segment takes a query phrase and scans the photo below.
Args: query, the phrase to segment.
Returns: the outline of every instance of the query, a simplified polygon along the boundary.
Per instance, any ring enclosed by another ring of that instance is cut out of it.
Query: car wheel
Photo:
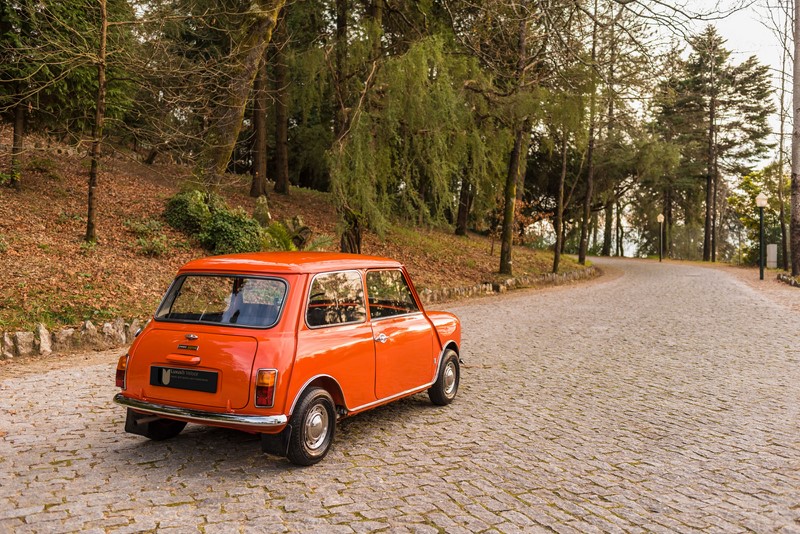
[[[291,417],[291,432],[288,449],[287,456],[292,463],[305,466],[312,465],[323,459],[328,452],[332,443],[335,431],[336,417],[334,402],[329,393],[321,388],[312,388],[305,393]]]
[[[172,438],[178,435],[185,427],[187,423],[185,422],[166,419],[159,419],[149,423],[144,433],[145,437],[155,441],[159,441]]]
[[[451,403],[454,399],[458,390],[460,379],[460,368],[458,356],[453,350],[448,349],[445,353],[436,382],[428,389],[428,394],[430,399],[434,404],[443,406]]]

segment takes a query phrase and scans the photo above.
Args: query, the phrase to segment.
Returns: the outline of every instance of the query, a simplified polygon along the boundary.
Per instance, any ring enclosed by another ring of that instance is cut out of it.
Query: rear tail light
[[[258,407],[272,407],[274,402],[275,392],[275,387],[277,380],[277,370],[269,369],[260,369],[257,374],[256,386],[255,405]]]
[[[126,372],[128,360],[128,356],[127,354],[119,358],[116,370],[116,386],[120,388],[125,389],[126,385],[125,383],[126,379]]]

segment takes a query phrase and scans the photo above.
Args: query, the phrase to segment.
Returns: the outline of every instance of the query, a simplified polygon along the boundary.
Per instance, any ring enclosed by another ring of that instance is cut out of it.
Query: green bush
[[[165,255],[169,249],[167,238],[164,234],[161,234],[150,237],[141,237],[137,239],[137,243],[140,248],[140,254],[150,257],[160,257]]]
[[[165,212],[165,217],[168,223],[172,227],[190,234],[196,234],[202,232],[205,226],[211,218],[211,210],[206,200],[206,196],[203,192],[196,190],[191,190],[178,193],[168,200]]]
[[[131,220],[126,220],[124,224],[129,231],[139,238],[146,238],[155,236],[162,233],[162,223],[159,221],[153,218],[141,221]]]
[[[260,225],[242,209],[230,210],[225,209],[214,211],[211,215],[210,219],[198,236],[202,246],[215,254],[223,254],[247,252],[253,252],[261,250],[262,238]]]

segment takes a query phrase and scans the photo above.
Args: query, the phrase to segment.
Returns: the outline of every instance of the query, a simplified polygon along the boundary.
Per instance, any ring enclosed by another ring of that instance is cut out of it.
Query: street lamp
[[[659,262],[663,261],[662,260],[663,252],[663,224],[665,219],[663,214],[659,214],[657,217],[657,221],[658,221],[660,225],[659,244]]]
[[[759,209],[759,230],[760,234],[759,255],[760,281],[764,279],[764,234],[763,217],[764,209],[767,205],[768,201],[768,197],[762,192],[760,192],[755,199],[756,205]]]

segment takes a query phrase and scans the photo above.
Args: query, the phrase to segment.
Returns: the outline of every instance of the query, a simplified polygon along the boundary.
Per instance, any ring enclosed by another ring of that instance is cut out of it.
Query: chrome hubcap
[[[446,396],[451,397],[455,394],[457,385],[457,372],[455,364],[453,361],[449,361],[446,366],[444,370],[443,379],[444,391]]]
[[[325,444],[327,436],[329,423],[329,415],[324,406],[317,404],[310,409],[305,419],[305,445],[308,450],[314,452]]]

